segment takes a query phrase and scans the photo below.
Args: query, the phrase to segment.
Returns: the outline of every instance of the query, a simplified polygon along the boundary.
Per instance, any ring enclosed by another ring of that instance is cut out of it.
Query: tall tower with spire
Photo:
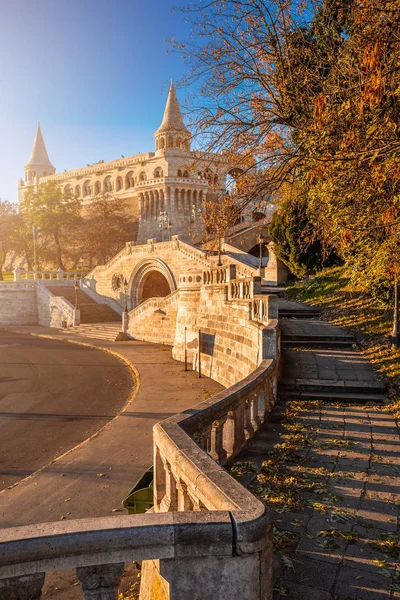
[[[38,186],[39,180],[40,178],[55,174],[56,170],[50,161],[45,144],[41,130],[40,123],[38,123],[36,134],[30,158],[24,167],[25,177],[25,181],[20,180],[19,185],[19,189],[24,188],[27,186]]]
[[[190,141],[191,135],[184,123],[174,84],[171,79],[171,84],[169,89],[167,101],[162,122],[155,134],[156,156],[160,156],[169,150],[176,149],[190,152]]]

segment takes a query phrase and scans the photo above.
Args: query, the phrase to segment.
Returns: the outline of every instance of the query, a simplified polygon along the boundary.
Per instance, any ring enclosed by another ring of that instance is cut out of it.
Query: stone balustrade
[[[43,281],[36,281],[36,290],[38,314],[38,321],[40,325],[45,326],[59,328],[59,329],[80,325],[80,311],[71,304],[66,298],[52,294]]]
[[[253,298],[257,295],[261,295],[261,277],[255,276],[253,277],[241,278],[232,280],[229,282],[228,289],[228,300],[249,300]]]
[[[179,290],[176,290],[169,295],[164,297],[160,297],[150,298],[142,303],[138,306],[129,312],[129,318],[133,319],[146,312],[152,309],[154,310],[158,310],[168,306],[173,303],[177,303],[179,295]]]
[[[64,283],[70,281],[75,281],[79,280],[83,277],[83,273],[78,272],[74,271],[65,271],[60,268],[55,271],[49,271],[27,270],[19,268],[16,268],[13,273],[14,273],[14,281],[32,280],[35,281],[37,280],[42,281],[63,281]]]
[[[46,571],[75,568],[86,600],[116,600],[120,576],[127,561],[143,561],[141,598],[148,598],[160,582],[165,582],[168,592],[159,596],[163,600],[186,600],[191,597],[203,600],[214,597],[224,600],[237,596],[244,600],[270,600],[272,596],[271,576],[272,566],[272,538],[271,525],[266,507],[227,473],[222,465],[231,459],[266,419],[275,401],[276,377],[276,361],[264,360],[250,376],[191,410],[168,419],[154,427],[154,511],[143,515],[77,520],[41,524],[0,530],[0,597],[4,600],[19,598],[30,600],[39,599]]]

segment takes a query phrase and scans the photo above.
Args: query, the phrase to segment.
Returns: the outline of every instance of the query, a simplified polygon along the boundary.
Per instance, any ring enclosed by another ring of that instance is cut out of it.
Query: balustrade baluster
[[[223,435],[224,425],[226,421],[227,417],[226,416],[213,422],[211,430],[211,446],[209,454],[215,460],[220,463],[223,463],[226,459],[227,453],[223,445]]]
[[[117,563],[115,564],[102,565],[86,567],[78,567],[76,570],[77,576],[80,582],[83,594],[84,600],[117,600],[118,590],[120,578],[124,570],[124,563]]]
[[[253,436],[254,434],[254,428],[252,423],[251,414],[251,399],[247,399],[244,406],[244,431],[245,439],[247,440]]]
[[[17,577],[2,579],[0,579],[0,596],[1,600],[40,600],[42,593],[42,589],[45,579],[45,573],[38,573],[40,574],[35,574]]]
[[[168,461],[161,457],[163,462],[165,474],[165,494],[161,501],[160,508],[160,512],[170,512],[178,510],[177,494],[176,481],[174,476],[172,473],[171,466]]]

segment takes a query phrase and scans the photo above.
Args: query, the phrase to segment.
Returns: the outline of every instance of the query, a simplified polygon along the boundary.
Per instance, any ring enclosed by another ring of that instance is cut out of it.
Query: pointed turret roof
[[[171,83],[164,113],[163,120],[161,124],[156,133],[159,133],[165,131],[174,130],[183,131],[189,133],[189,132],[184,123],[179,103],[177,97],[175,87],[173,82],[171,79]]]
[[[54,170],[54,166],[51,163],[49,159],[46,147],[44,141],[40,126],[40,123],[38,123],[36,135],[33,146],[31,156],[25,167],[31,167],[38,166],[42,167],[47,166]]]

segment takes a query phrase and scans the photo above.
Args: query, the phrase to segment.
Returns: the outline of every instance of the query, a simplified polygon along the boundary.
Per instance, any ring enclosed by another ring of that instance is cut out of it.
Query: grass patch
[[[353,331],[357,336],[359,349],[385,379],[387,383],[391,410],[396,417],[400,419],[400,350],[392,351],[389,341],[389,336],[392,329],[393,312],[379,305],[362,285],[355,285],[351,280],[347,267],[336,267],[323,271],[312,279],[297,283],[287,288],[286,297],[311,304],[322,309],[322,318],[336,325]]]

